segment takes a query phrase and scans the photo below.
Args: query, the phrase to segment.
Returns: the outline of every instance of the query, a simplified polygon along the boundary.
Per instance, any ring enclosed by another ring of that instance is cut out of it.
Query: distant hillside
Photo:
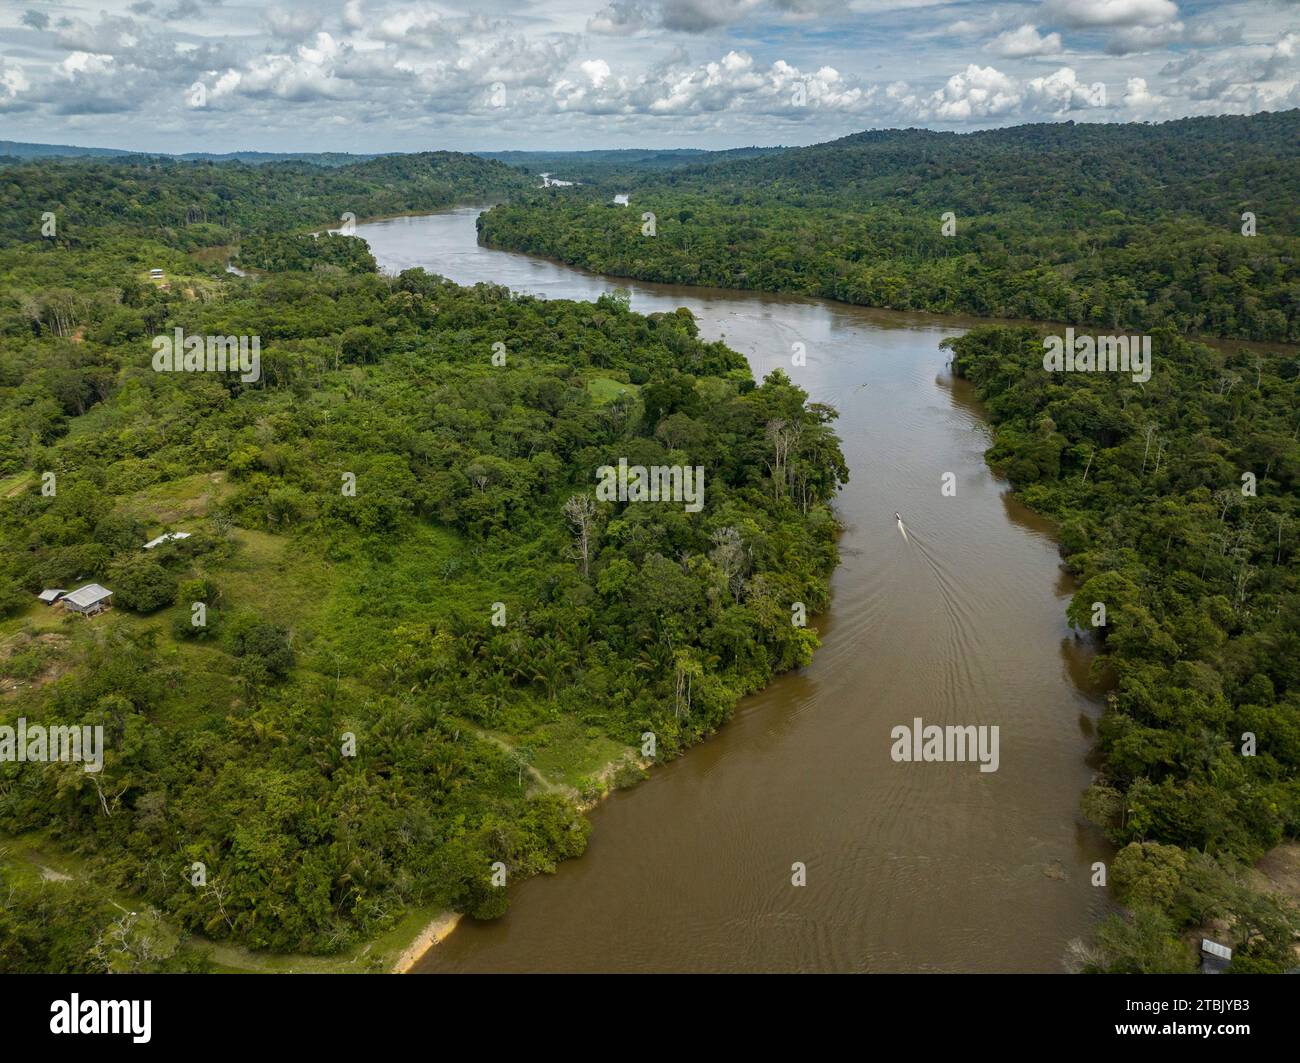
[[[476,157],[501,162],[529,173],[553,172],[582,178],[611,177],[668,170],[690,165],[753,157],[787,150],[780,148],[747,147],[720,151],[697,149],[626,149],[579,151],[517,151],[473,152]],[[389,156],[427,154],[418,152],[347,153],[343,152],[265,152],[261,151],[168,153],[0,140],[0,163],[9,165],[22,160],[50,158],[89,158],[130,157],[260,165],[276,162],[303,162],[319,166],[338,167]]]
[[[242,162],[252,165],[257,165],[274,162],[295,161],[330,167],[342,166],[382,157],[390,153],[372,154],[355,154],[334,152],[314,153],[276,153],[250,151],[218,154],[198,152],[171,156],[183,161]]]
[[[1168,325],[1185,332],[1300,343],[1300,109],[1280,113],[1189,119],[1161,124],[1041,124],[962,134],[915,129],[860,133],[829,143],[746,157],[705,157],[673,169],[630,173],[618,191],[630,193],[630,211],[612,204],[609,183],[532,192],[483,216],[480,233],[488,244],[556,258],[594,271],[653,281],[803,293],[862,305],[1144,329]],[[655,215],[655,238],[642,235],[643,213]]]
[[[5,140],[0,140],[0,156],[8,156],[19,159],[50,157],[97,156],[115,156],[135,154],[121,149],[86,147],[30,143]]]
[[[301,161],[323,166],[339,166],[380,157],[375,154],[354,154],[333,152],[317,153],[279,153],[254,151],[223,153],[196,152],[180,154],[132,151],[125,149],[43,144],[0,140],[0,157],[9,157],[7,161],[44,158],[105,157],[137,156],[147,158],[166,158],[187,161],[239,162],[255,165],[283,161]]]
[[[735,159],[745,159],[782,152],[785,148],[746,147],[719,151],[696,149],[621,149],[578,151],[520,151],[476,152],[477,156],[502,162],[530,173],[552,173],[561,178],[589,181],[626,180],[638,174],[655,173]]]
[[[1186,119],[1158,124],[1043,123],[961,134],[920,129],[867,131],[822,144],[751,158],[709,158],[677,170],[665,180],[677,186],[759,190],[800,201],[917,203],[971,215],[1007,210],[1016,205],[1049,210],[1057,220],[1086,221],[1100,205],[1130,212],[1190,212],[1218,219],[1225,211],[1244,210],[1247,200],[1278,229],[1296,233],[1300,223],[1300,109],[1285,112]]]

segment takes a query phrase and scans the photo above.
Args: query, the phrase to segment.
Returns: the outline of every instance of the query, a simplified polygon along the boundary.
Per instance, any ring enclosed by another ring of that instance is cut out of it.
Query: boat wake
[[[896,514],[900,531],[908,545],[920,556],[930,570],[938,586],[940,599],[947,621],[946,638],[941,637],[940,644],[944,646],[944,687],[945,701],[950,696],[954,704],[960,701],[960,691],[978,686],[972,673],[972,663],[978,651],[976,633],[979,627],[979,617],[964,595],[959,581],[943,557],[925,537],[905,527],[900,517]]]

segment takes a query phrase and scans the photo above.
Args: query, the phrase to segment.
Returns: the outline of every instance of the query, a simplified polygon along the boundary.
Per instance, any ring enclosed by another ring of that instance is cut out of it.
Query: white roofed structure
[[[182,540],[190,537],[192,533],[184,532],[174,532],[170,533],[166,533],[144,544],[143,548],[147,550],[153,549],[162,544],[169,541]]]
[[[65,608],[83,615],[92,615],[111,607],[112,592],[106,588],[96,583],[91,583],[66,595],[62,599],[62,604]]]

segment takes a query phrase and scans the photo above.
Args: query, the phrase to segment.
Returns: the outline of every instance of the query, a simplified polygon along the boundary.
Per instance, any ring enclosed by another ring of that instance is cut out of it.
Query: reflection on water
[[[1049,523],[1017,504],[982,462],[989,435],[967,382],[951,380],[939,343],[968,322],[769,295],[611,281],[546,261],[476,246],[473,209],[358,226],[385,270],[421,266],[462,283],[488,281],[552,298],[592,299],[616,286],[628,287],[638,312],[690,307],[707,338],[721,338],[746,355],[758,377],[780,366],[816,400],[834,404],[852,478],[837,504],[845,529],[830,611],[813,621],[824,642],[812,665],[746,700],[716,736],[594,810],[590,850],[558,871],[511,887],[511,912],[493,923],[468,921],[420,962],[419,971],[770,971],[1057,971],[1068,939],[1084,934],[1107,906],[1103,891],[1089,886],[1090,863],[1107,855],[1102,841],[1077,815],[1092,737],[1080,727],[1100,710],[1087,692],[1088,644],[1072,635],[1064,615],[1072,585],[1062,575]],[[1001,769],[986,775],[971,764],[896,764],[890,757],[890,728],[918,717],[928,724],[997,724],[1001,735]],[[791,886],[791,864],[807,865],[807,886]],[[805,344],[807,365],[791,365],[791,344]],[[953,474],[955,498],[940,493],[945,472]],[[902,513],[910,539],[898,534],[894,512]]]

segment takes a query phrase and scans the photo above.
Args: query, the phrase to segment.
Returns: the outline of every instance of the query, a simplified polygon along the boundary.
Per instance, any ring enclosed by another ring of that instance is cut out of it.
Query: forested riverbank
[[[744,353],[756,377],[780,366],[816,399],[835,403],[845,459],[854,474],[834,503],[842,529],[830,605],[815,621],[822,644],[812,661],[741,701],[734,716],[710,740],[592,810],[593,842],[582,858],[520,885],[503,921],[466,920],[415,967],[418,972],[561,971],[1059,971],[1070,938],[1089,935],[1110,906],[1105,892],[1089,885],[1090,863],[1111,855],[1103,837],[1078,819],[1079,794],[1088,786],[1091,722],[1101,713],[1086,675],[1090,649],[1067,635],[1059,557],[1048,522],[1010,500],[983,460],[987,428],[968,383],[952,379],[941,342],[973,321],[869,310],[804,298],[633,283],[620,293],[620,282],[476,243],[474,208],[368,224],[357,229],[386,271],[427,265],[466,285],[488,277],[540,297],[596,301],[614,292],[646,315],[689,308],[703,335]],[[988,775],[953,765],[897,765],[890,758],[890,728],[939,708],[947,719],[1002,724],[1004,758],[1000,771]],[[957,496],[936,491],[941,469],[956,475]],[[807,885],[791,883],[793,859],[807,861]],[[804,344],[807,364],[792,364],[792,340]],[[899,535],[893,511],[905,514],[910,536]]]
[[[830,500],[847,475],[828,409],[777,373],[758,384],[740,354],[699,338],[689,314],[636,315],[617,297],[594,304],[535,299],[490,284],[463,288],[417,269],[392,278],[372,273],[362,250],[338,255],[335,241],[250,242],[272,274],[237,279],[186,254],[214,235],[227,245],[262,227],[328,223],[347,195],[283,211],[253,183],[238,196],[249,229],[188,231],[207,222],[162,206],[142,221],[94,214],[125,180],[149,184],[149,164],[69,164],[67,204],[39,165],[0,170],[26,203],[60,217],[59,239],[41,239],[39,210],[24,241],[12,236],[0,254],[0,495],[3,722],[103,727],[104,770],[92,774],[76,763],[0,763],[0,813],[6,829],[67,848],[87,869],[75,882],[16,880],[0,916],[0,957],[10,970],[171,969],[202,964],[192,948],[120,913],[111,898],[134,896],[188,932],[255,949],[331,954],[391,929],[408,909],[433,906],[490,917],[504,910],[508,884],[583,851],[588,826],[567,791],[591,794],[609,783],[599,769],[653,739],[652,760],[670,758],[720,725],[739,697],[811,657],[816,632],[791,617],[823,608],[836,555]],[[706,469],[702,509],[597,500],[595,470],[624,458],[634,465]],[[152,336],[258,336],[259,373],[156,372]],[[113,609],[86,619],[36,601],[39,590],[93,581],[114,592]],[[416,158],[396,164],[452,185],[451,198],[479,194],[481,162],[451,162]],[[204,201],[212,167],[164,167],[176,203]],[[319,175],[346,183],[375,161]],[[563,793],[534,785],[533,771],[564,782]],[[145,549],[161,533],[189,534]]]
[[[1109,881],[1130,912],[1110,920],[1074,957],[1083,970],[1170,972],[1193,970],[1196,957],[1183,932],[1213,925],[1235,951],[1233,971],[1277,972],[1296,966],[1297,911],[1255,886],[1247,870],[1270,848],[1300,835],[1300,468],[1300,365],[1295,352],[1226,354],[1162,331],[1155,338],[1151,379],[1141,387],[1120,373],[1045,373],[1043,336],[1035,329],[988,326],[951,341],[955,371],[973,382],[996,428],[988,462],[1010,478],[1020,499],[1059,522],[1065,563],[1080,584],[1069,607],[1070,620],[1103,647],[1094,667],[1114,677],[1098,736],[1104,770],[1083,798],[1083,811],[1119,847]]]

